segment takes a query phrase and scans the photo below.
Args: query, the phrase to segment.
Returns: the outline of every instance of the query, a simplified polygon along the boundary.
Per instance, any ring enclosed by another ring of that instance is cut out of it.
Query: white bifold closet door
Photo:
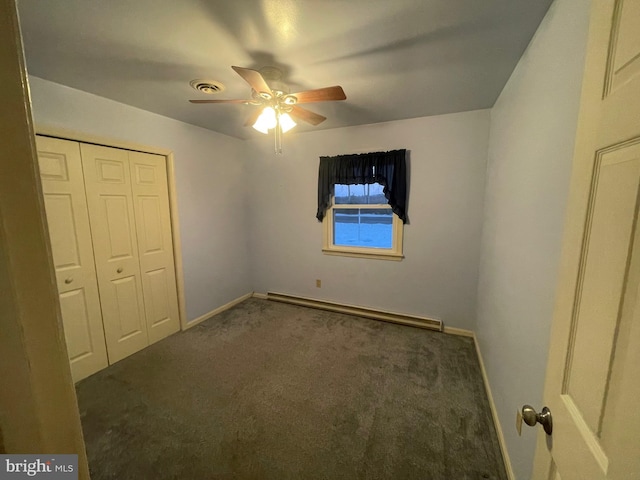
[[[180,329],[165,156],[38,136],[37,141],[41,175],[67,345],[74,381],[79,380],[142,349]]]
[[[73,378],[76,382],[106,367],[108,363],[94,260],[94,255],[86,199],[79,143],[44,137],[37,137],[36,142],[50,238],[63,320],[64,331]]]
[[[140,350],[149,344],[138,252],[138,247],[128,154],[125,150],[86,144],[80,144],[81,148],[95,256],[96,269],[101,300],[104,328],[110,363],[116,362]]]
[[[165,158],[161,156],[81,143],[81,148],[95,253],[96,265],[102,305],[104,328],[110,361],[115,362],[179,330],[180,326],[177,299]]]
[[[179,330],[180,326],[172,239],[168,194],[166,160],[163,156],[137,152],[129,152],[129,159],[140,265],[148,336],[151,344]]]

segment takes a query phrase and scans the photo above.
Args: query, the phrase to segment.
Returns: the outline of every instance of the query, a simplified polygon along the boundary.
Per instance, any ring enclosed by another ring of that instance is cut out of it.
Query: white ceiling
[[[250,88],[230,67],[234,65],[257,69],[267,65],[280,67],[292,92],[341,84],[347,96],[347,101],[304,105],[329,119],[317,127],[299,125],[298,131],[349,126],[492,107],[552,0],[100,0],[18,0],[29,73],[33,75],[235,137],[249,138],[260,134],[242,124],[253,107],[246,105],[193,105],[187,99],[249,98]],[[188,84],[195,77],[221,80],[227,90],[214,96],[196,92]]]

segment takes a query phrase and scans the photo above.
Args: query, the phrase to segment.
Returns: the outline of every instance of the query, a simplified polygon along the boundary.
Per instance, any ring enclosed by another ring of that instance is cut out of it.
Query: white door
[[[65,336],[73,380],[78,381],[106,367],[108,363],[95,268],[79,145],[75,142],[38,136],[36,142],[49,231],[54,261]]]
[[[540,431],[534,471],[534,479],[596,479],[623,480],[640,479],[640,287],[640,41],[640,0],[594,0],[579,125],[575,151],[572,180],[544,397],[553,417],[553,434],[549,437]]]
[[[141,270],[149,342],[152,343],[180,330],[170,214],[169,209],[166,164],[165,156],[129,151],[129,162],[131,174],[139,257]]]
[[[86,144],[81,144],[81,150],[96,262],[98,282],[101,300],[105,335],[110,362],[113,363],[132,354],[148,345],[149,341],[146,325],[142,286],[139,262],[133,200],[131,189],[131,178],[127,151],[118,149]]]

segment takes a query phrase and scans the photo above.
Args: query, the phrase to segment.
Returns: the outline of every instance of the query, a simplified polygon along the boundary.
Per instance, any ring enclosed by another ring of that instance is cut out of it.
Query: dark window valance
[[[318,208],[316,218],[321,221],[331,204],[331,197],[335,184],[346,184],[346,185],[379,183],[384,187],[383,192],[394,213],[406,224],[407,219],[406,212],[407,196],[406,179],[406,149],[380,152],[329,157],[320,157],[318,181]]]

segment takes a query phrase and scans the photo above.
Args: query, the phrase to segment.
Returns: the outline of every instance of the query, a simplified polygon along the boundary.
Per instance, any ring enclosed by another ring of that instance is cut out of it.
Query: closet
[[[180,329],[168,194],[166,160],[164,156],[41,136],[36,137],[42,185],[66,340],[73,378],[77,381],[130,355]]]

